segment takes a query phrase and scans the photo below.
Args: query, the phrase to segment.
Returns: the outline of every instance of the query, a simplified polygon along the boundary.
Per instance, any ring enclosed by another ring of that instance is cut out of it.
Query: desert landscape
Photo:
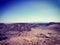
[[[0,23],[0,45],[60,45],[60,23],[51,22],[49,23]]]

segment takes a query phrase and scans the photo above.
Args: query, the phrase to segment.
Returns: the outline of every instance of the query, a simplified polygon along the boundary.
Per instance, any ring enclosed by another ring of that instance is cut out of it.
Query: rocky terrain
[[[16,23],[8,24],[0,23],[0,45],[60,45],[60,23]]]

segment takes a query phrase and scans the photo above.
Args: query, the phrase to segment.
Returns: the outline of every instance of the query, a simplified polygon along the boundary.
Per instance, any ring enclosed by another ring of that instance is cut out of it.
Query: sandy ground
[[[28,31],[18,32],[18,31],[13,31],[11,32],[11,31],[10,32],[6,32],[6,34],[12,34],[10,35],[10,38],[7,39],[5,40],[0,41],[0,45],[60,45],[60,34],[57,32],[53,30],[44,29],[44,30],[38,28],[32,28],[32,30],[28,32]],[[9,35],[6,35],[6,36],[9,36]],[[13,33],[14,32],[14,33]]]

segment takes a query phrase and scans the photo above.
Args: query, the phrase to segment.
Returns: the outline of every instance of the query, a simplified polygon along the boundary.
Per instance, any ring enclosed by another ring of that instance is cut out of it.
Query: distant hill
[[[0,31],[4,31],[2,30],[7,31],[11,30],[12,32],[12,30],[25,31],[31,31],[31,28],[33,28],[41,26],[41,28],[46,27],[48,27],[50,29],[60,29],[60,23],[52,22],[48,23],[0,23]]]

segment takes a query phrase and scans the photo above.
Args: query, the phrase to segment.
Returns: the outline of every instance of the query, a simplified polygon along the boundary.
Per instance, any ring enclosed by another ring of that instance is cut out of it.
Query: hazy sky
[[[1,0],[0,3],[0,24],[1,22],[6,23],[19,22],[60,22],[60,1],[58,0],[41,0],[43,1],[39,0],[28,0],[30,1],[25,0],[21,1],[23,0]]]

